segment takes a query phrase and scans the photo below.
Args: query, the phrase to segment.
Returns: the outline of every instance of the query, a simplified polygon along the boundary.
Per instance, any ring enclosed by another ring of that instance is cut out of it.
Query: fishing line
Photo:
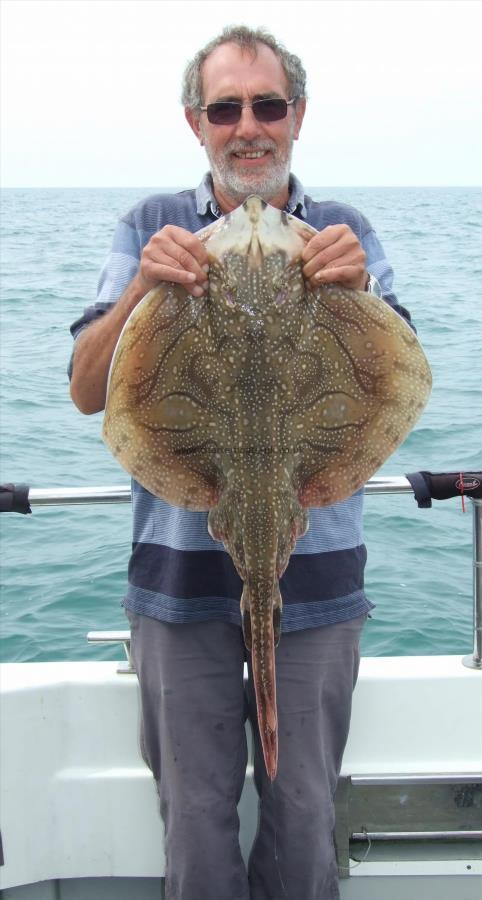
[[[372,846],[372,842],[370,837],[369,837],[365,828],[362,828],[362,831],[365,835],[368,842],[368,847],[364,855],[360,860],[355,857],[350,857],[354,860],[354,865],[343,866],[339,866],[338,868],[348,872],[365,862],[370,852]]]
[[[289,900],[289,898],[281,872],[279,861],[277,841],[277,819],[276,802],[274,788],[274,781],[271,781],[271,790],[273,802],[274,824],[274,858],[278,876],[283,893],[284,900]],[[368,846],[366,851],[361,859],[352,856],[353,863],[346,866],[338,866],[338,869],[348,872],[363,864],[366,860],[372,848],[372,842],[365,828],[361,829],[365,835],[368,842]]]

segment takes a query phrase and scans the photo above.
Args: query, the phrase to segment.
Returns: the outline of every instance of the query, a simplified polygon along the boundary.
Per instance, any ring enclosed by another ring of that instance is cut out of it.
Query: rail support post
[[[474,645],[473,654],[464,657],[462,661],[466,667],[482,670],[482,500],[478,499],[471,499],[473,510],[473,615]]]

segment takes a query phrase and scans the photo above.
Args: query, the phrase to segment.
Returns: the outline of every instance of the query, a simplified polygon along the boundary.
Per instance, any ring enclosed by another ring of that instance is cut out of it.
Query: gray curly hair
[[[256,56],[258,43],[262,43],[269,47],[279,59],[287,79],[289,96],[298,98],[306,97],[306,73],[299,57],[291,53],[264,28],[253,29],[245,26],[229,26],[224,28],[221,34],[214,38],[201,49],[187,65],[184,72],[181,100],[185,108],[193,110],[203,105],[202,86],[202,66],[206,59],[215,48],[225,43],[235,43],[243,50],[251,53]]]

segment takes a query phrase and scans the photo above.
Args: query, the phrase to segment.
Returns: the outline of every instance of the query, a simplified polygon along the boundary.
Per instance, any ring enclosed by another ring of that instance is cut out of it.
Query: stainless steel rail
[[[482,772],[452,772],[438,773],[432,770],[424,773],[387,773],[341,776],[338,782],[335,798],[336,818],[335,837],[340,878],[347,878],[351,873],[350,859],[356,859],[353,842],[368,842],[367,852],[362,861],[367,859],[373,843],[380,842],[390,843],[413,842],[424,845],[422,852],[425,859],[431,858],[432,851],[427,847],[427,843],[460,843],[478,841],[482,838],[480,808],[482,797]],[[382,854],[384,859],[398,858],[398,850],[393,847]]]
[[[117,631],[92,631],[87,633],[87,642],[93,644],[122,644],[126,657],[126,661],[119,663],[117,669],[118,674],[136,674],[131,656],[130,647],[131,638],[130,630],[119,630]]]
[[[456,773],[434,774],[433,776],[425,774],[390,774],[384,775],[350,775],[351,784],[356,787],[376,787],[414,785],[420,784],[427,785],[431,784],[442,785],[463,784],[482,783],[482,772],[471,772],[469,776],[467,773],[455,772]]]
[[[482,837],[482,831],[468,831],[464,830],[454,831],[409,831],[405,832],[401,831],[373,832],[354,832],[351,836],[351,840],[362,841],[404,841],[437,840],[447,841],[480,840]]]
[[[31,506],[66,505],[127,502],[131,501],[131,489],[127,484],[120,486],[65,488],[48,488],[42,489],[30,488],[28,496]],[[394,477],[381,477],[371,478],[365,487],[365,494],[414,493],[408,480],[404,476]]]
[[[33,506],[70,505],[81,505],[85,504],[131,502],[131,489],[129,485],[120,486],[95,487],[63,488],[30,488],[28,495],[29,502]]]
[[[474,640],[472,656],[466,656],[463,660],[464,665],[471,668],[482,670],[482,500],[472,499],[473,511],[473,634]]]
[[[29,489],[28,498],[32,506],[99,504],[126,502],[131,501],[131,490],[128,485],[100,487]],[[473,515],[473,653],[463,658],[464,666],[482,671],[482,500],[471,499]],[[365,485],[366,495],[381,494],[398,494],[413,493],[412,486],[404,476],[375,476]]]

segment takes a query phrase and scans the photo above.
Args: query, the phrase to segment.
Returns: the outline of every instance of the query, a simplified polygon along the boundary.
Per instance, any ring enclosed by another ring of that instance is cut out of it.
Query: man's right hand
[[[205,247],[195,235],[180,227],[172,225],[167,225],[152,236],[142,253],[139,272],[137,277],[140,285],[144,287],[146,293],[161,282],[173,282],[183,285],[195,296],[200,297],[208,287],[208,257]]]

